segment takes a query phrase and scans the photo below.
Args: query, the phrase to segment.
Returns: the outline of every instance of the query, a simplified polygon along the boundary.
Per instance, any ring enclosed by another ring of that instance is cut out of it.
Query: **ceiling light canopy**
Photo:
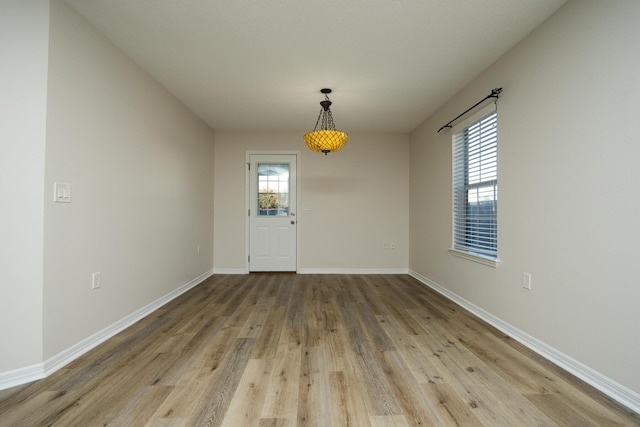
[[[320,91],[325,95],[325,99],[319,103],[322,107],[313,131],[304,135],[304,141],[309,149],[316,152],[321,152],[327,155],[328,153],[337,151],[343,148],[348,139],[348,134],[344,132],[335,129],[335,126],[330,108],[332,103],[329,99],[328,95],[333,90],[325,88]],[[320,124],[320,129],[317,128]]]

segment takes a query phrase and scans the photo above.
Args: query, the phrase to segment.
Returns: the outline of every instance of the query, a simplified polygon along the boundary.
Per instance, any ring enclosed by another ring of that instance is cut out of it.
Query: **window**
[[[497,113],[493,104],[488,112],[485,108],[466,123],[454,130],[453,139],[453,245],[452,253],[476,261],[495,266],[497,265],[497,209],[498,187],[497,164]]]
[[[289,164],[276,164],[258,163],[257,168],[258,190],[258,202],[257,216],[288,216],[289,212]]]

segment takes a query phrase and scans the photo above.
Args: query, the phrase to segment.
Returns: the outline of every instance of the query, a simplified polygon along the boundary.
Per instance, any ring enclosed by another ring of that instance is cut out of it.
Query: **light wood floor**
[[[408,276],[263,274],[243,276],[216,275],[44,380],[0,392],[0,425],[5,426],[297,426],[583,426],[640,425],[640,417],[614,403]]]

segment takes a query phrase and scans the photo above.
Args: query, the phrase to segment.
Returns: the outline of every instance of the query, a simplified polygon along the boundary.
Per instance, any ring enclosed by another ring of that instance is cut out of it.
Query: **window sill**
[[[478,254],[462,251],[452,248],[448,250],[451,255],[478,263],[495,268],[497,268],[500,262],[499,258],[492,258]]]

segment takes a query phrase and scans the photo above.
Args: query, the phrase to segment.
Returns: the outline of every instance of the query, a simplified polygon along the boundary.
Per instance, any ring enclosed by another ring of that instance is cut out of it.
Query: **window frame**
[[[464,141],[466,151],[462,157],[464,163],[461,168],[456,153],[456,137],[487,118],[491,114],[496,114],[496,127],[498,123],[496,103],[486,106],[452,128],[451,136],[452,140],[452,234],[451,247],[448,252],[455,256],[495,268],[499,265],[498,250],[497,190],[498,186],[498,137],[496,128],[495,156],[495,179],[469,183],[469,169],[468,140]],[[494,186],[495,196],[495,232],[492,236],[495,240],[496,253],[483,253],[479,251],[474,251],[471,245],[457,245],[456,236],[459,224],[467,222],[466,214],[456,218],[456,204],[467,207],[467,193],[469,189]],[[456,174],[465,173],[462,179],[463,185],[457,184],[460,179]],[[464,196],[464,200],[457,199]]]

